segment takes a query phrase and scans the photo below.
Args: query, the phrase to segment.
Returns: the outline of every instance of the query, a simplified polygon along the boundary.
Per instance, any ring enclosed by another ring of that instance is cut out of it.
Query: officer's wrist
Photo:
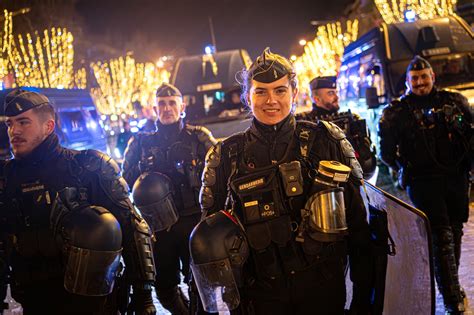
[[[142,283],[137,283],[133,284],[133,290],[147,291],[151,291],[154,285],[153,282],[140,282]]]

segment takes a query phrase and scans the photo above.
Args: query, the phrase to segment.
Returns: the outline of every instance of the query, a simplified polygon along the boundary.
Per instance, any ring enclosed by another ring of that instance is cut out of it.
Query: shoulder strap
[[[227,181],[227,195],[224,207],[225,210],[229,209],[229,206],[232,200],[231,195],[231,191],[230,187],[232,179],[237,173],[238,167],[237,167],[239,152],[241,152],[243,148],[244,134],[235,134],[231,140],[228,151],[228,157],[230,161],[231,171]]]
[[[303,159],[307,160],[313,144],[316,135],[313,128],[312,127],[308,125],[303,123],[297,122],[296,133],[298,137],[300,146],[299,154]]]

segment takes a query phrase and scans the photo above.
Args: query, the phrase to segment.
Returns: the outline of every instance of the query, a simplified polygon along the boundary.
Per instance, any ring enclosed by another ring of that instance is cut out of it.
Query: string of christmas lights
[[[73,35],[64,28],[53,28],[50,30],[45,30],[42,37],[36,31],[33,37],[29,32],[24,36],[20,34],[15,41],[12,35],[11,48],[8,52],[8,59],[14,73],[16,86],[33,86],[43,88],[85,88],[85,70],[78,74],[74,73],[73,65],[74,59]],[[76,77],[82,77],[81,86],[76,85]]]
[[[456,6],[457,0],[375,0],[376,6],[385,22],[389,24],[393,23],[402,22],[405,20],[405,13],[411,10],[414,14],[416,19],[431,19],[436,17],[453,15]]]
[[[341,22],[332,23],[318,27],[314,40],[308,41],[304,47],[304,53],[293,62],[296,70],[300,89],[307,92],[310,80],[317,76],[323,76],[336,75],[340,64],[340,60],[346,46],[357,39],[359,21],[357,19],[346,21],[344,30]]]
[[[0,37],[1,42],[0,45],[1,49],[0,64],[0,80],[4,81],[3,80],[8,73],[8,52],[10,51],[12,42],[12,13],[4,9],[3,24],[3,32]]]
[[[157,68],[154,63],[138,63],[132,56],[128,55],[126,57],[122,57],[105,62],[92,63],[91,67],[99,87],[91,89],[91,94],[95,101],[101,114],[110,115],[114,114],[119,115],[123,113],[130,115],[136,114],[133,107],[133,102],[140,102],[141,106],[149,107],[153,105],[157,87],[164,82],[168,82],[170,74],[167,70]]]

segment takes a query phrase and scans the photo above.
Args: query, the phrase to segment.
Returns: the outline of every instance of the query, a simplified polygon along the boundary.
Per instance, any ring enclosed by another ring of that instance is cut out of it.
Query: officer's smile
[[[268,109],[263,109],[264,112],[269,113],[275,113],[280,111],[280,109],[275,108],[272,108]]]

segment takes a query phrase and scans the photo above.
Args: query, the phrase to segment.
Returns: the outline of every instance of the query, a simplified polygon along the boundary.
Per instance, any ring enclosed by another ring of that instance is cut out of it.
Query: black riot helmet
[[[249,249],[244,230],[234,217],[225,211],[219,211],[200,222],[191,233],[189,245],[191,258],[191,266],[193,274],[199,293],[205,311],[213,313],[228,311],[237,308],[240,303],[240,296],[238,291],[238,287],[242,281],[241,276],[242,268],[248,257],[249,253]]]
[[[173,199],[173,183],[169,177],[159,172],[151,172],[142,174],[135,183],[132,190],[133,201],[153,231],[161,231],[167,229],[177,222],[179,215]]]
[[[50,218],[51,226],[56,240],[62,249],[66,262],[64,281],[64,286],[67,291],[75,294],[87,296],[105,296],[112,292],[115,280],[120,270],[120,260],[122,248],[122,233],[120,225],[115,216],[103,207],[89,205],[86,201],[81,199],[77,189],[69,186],[58,193],[54,202]]]

